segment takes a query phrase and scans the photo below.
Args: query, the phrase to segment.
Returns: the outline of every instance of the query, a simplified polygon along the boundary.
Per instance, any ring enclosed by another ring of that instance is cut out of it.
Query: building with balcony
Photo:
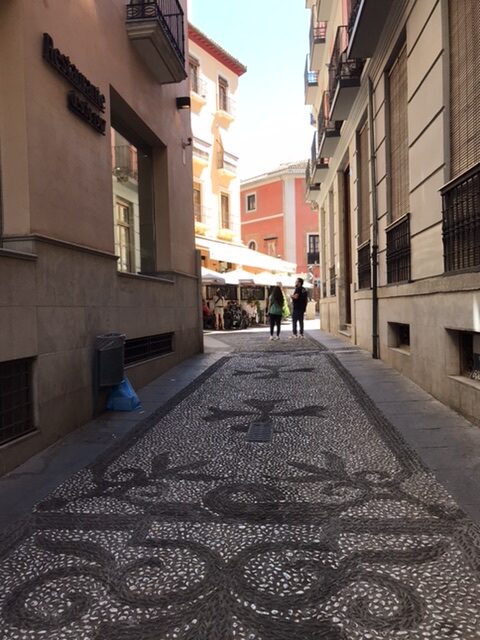
[[[0,247],[0,473],[4,473],[102,410],[108,388],[94,348],[96,336],[115,332],[126,336],[118,357],[134,387],[141,386],[201,348],[199,300],[199,266],[195,250],[191,192],[192,176],[191,162],[185,162],[185,144],[191,136],[190,116],[177,108],[177,100],[188,95],[184,0],[170,0],[168,15],[160,1],[78,0],[74,3],[11,0],[0,5],[0,154],[1,158]]]
[[[306,174],[306,196],[319,213],[322,286],[320,306],[322,328],[372,351],[432,394],[474,420],[480,420],[480,144],[480,56],[477,37],[480,30],[480,4],[475,0],[346,0],[342,2],[306,0],[313,22],[326,21],[325,45],[312,64],[312,33],[308,39],[309,71],[318,72],[316,86],[308,88],[308,100],[317,126]]]
[[[297,264],[297,272],[314,285],[313,296],[317,299],[319,294],[318,287],[320,279],[319,264],[319,246],[318,215],[305,201],[306,182],[305,178],[306,162],[297,162],[283,165],[267,173],[241,181],[241,210],[242,240],[249,248]]]

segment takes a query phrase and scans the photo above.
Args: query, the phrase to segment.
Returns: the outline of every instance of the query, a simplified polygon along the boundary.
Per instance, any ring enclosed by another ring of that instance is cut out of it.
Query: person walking
[[[297,278],[293,295],[291,296],[293,305],[292,316],[292,329],[294,338],[304,338],[304,316],[308,300],[308,295],[306,290],[303,286],[304,282],[302,278]],[[297,322],[299,326],[300,333],[297,332]]]
[[[216,289],[216,294],[213,300],[214,304],[215,326],[215,330],[224,330],[224,315],[225,299],[222,294],[220,289]]]
[[[269,316],[270,330],[270,340],[279,340],[284,300],[283,294],[279,286],[275,286],[269,296],[267,312]],[[274,330],[276,327],[276,337],[274,334]]]

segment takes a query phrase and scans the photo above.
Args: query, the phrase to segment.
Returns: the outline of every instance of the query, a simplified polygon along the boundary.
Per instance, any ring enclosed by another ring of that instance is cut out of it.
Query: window
[[[386,253],[387,265],[387,283],[409,282],[410,278],[410,272],[411,268],[410,261],[410,231],[409,216],[407,215],[390,225],[386,230],[386,235],[387,249]]]
[[[389,157],[390,189],[390,205],[391,223],[409,212],[409,183],[408,136],[408,118],[407,109],[408,105],[407,82],[407,57],[406,46],[403,47],[389,73],[388,83],[389,97],[389,140],[390,150]]]
[[[189,57],[189,68],[190,82],[191,90],[196,93],[200,93],[199,72],[199,61],[192,57]]]
[[[366,123],[358,134],[358,144],[357,148],[358,154],[358,213],[357,223],[358,227],[358,246],[369,240],[370,230],[370,197],[369,174],[369,133],[368,126]]]
[[[32,398],[32,359],[19,359],[0,363],[0,445],[27,434],[34,430]]]
[[[230,219],[229,198],[229,194],[221,194],[220,199],[221,197],[221,228],[226,229],[230,229]]]
[[[307,263],[308,265],[319,264],[319,234],[308,234],[308,240]]]
[[[116,130],[111,128],[112,160],[113,211],[114,225],[115,250],[119,258],[117,265],[119,271],[132,273],[151,272],[155,270],[153,191],[153,169],[151,149],[135,144]]]
[[[201,194],[201,187],[199,183],[194,183],[193,190],[194,217],[196,222],[204,222],[202,213]]]
[[[410,325],[402,323],[388,322],[388,346],[392,348],[400,349],[409,352],[410,350]]]
[[[228,104],[228,81],[224,78],[219,76],[218,81],[218,109],[228,112],[229,111]]]
[[[277,254],[277,240],[276,236],[271,238],[265,238],[265,248],[267,255],[274,256],[278,255]]]
[[[116,253],[119,257],[118,264],[118,269],[123,272],[134,272],[134,239],[131,208],[131,203],[121,200],[117,198],[115,204],[115,247]]]
[[[358,281],[358,289],[371,289],[371,263],[370,256],[371,252],[370,245],[370,241],[368,241],[358,248],[358,271],[357,275]]]
[[[248,194],[246,197],[246,208],[247,212],[255,211],[256,209],[256,194]]]
[[[257,245],[255,241],[253,240],[252,240],[248,242],[248,248],[252,250],[257,250]]]

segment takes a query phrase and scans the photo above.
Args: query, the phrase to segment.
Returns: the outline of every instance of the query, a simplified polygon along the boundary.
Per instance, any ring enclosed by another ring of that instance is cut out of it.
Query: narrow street
[[[480,637],[479,602],[480,535],[478,527],[458,506],[342,363],[338,355],[361,352],[347,345],[342,349],[313,339],[268,341],[265,331],[211,336],[219,351],[213,365],[112,444],[86,468],[77,472],[37,504],[32,515],[2,537],[0,571],[0,637],[4,640],[301,640],[430,640],[472,640]],[[155,385],[143,397],[145,405],[156,402]],[[221,354],[220,342],[231,351]]]

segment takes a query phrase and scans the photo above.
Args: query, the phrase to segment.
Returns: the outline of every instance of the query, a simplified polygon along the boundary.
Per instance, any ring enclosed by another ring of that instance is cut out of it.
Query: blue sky
[[[240,145],[239,149],[241,178],[251,177],[276,168],[280,163],[304,160],[309,157],[314,130],[309,123],[309,110],[304,104],[304,86],[303,73],[308,44],[309,12],[305,7],[305,0],[190,0],[190,21],[248,67],[247,72],[241,77],[237,107],[237,127],[239,131]]]

